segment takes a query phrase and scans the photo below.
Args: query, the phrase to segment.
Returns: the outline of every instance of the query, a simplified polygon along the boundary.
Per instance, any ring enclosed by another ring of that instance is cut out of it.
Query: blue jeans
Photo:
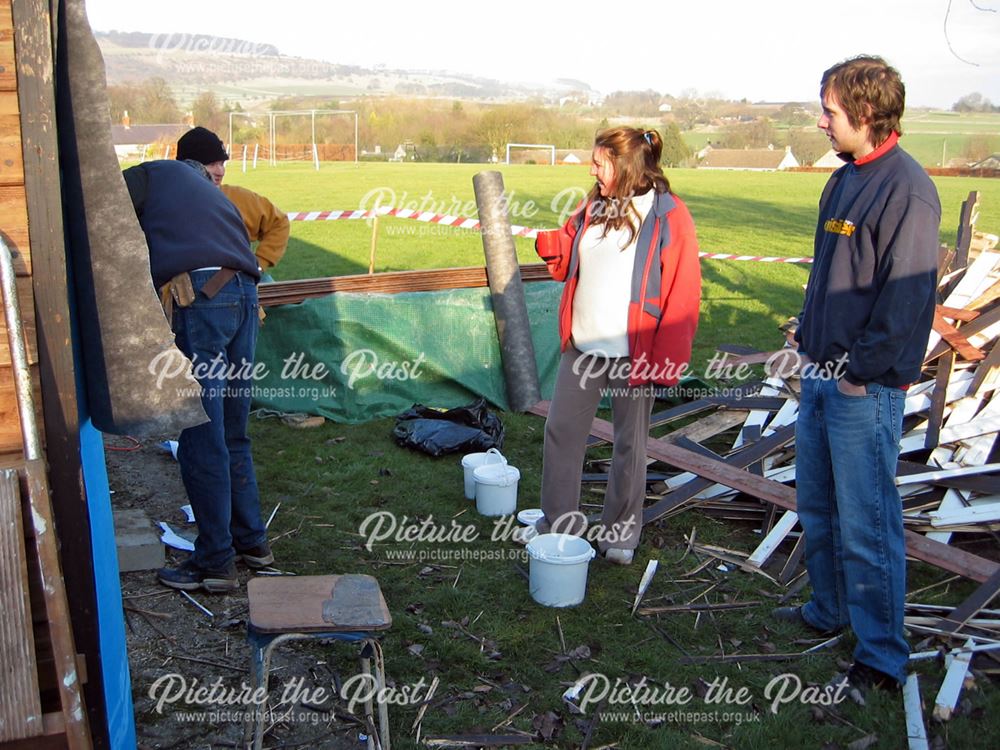
[[[251,400],[251,372],[259,323],[257,291],[254,279],[239,272],[210,300],[199,290],[214,275],[215,271],[195,271],[190,274],[197,295],[193,304],[184,308],[174,307],[172,324],[177,346],[195,363],[195,375],[201,387],[202,405],[211,421],[182,431],[177,453],[182,479],[199,528],[192,560],[202,568],[217,568],[227,565],[235,556],[234,548],[246,549],[266,541],[266,532],[262,518],[247,426]]]
[[[905,393],[900,389],[869,383],[866,396],[846,396],[838,390],[837,379],[803,376],[800,407],[796,429],[796,488],[798,513],[806,538],[806,563],[812,587],[812,599],[803,606],[803,618],[814,627],[833,630],[850,625],[857,639],[854,659],[904,682],[909,649],[903,634],[906,571],[901,502],[895,481]]]

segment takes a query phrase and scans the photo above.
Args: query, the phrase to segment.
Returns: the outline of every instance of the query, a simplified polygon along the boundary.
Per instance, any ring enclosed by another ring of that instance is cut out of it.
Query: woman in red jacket
[[[590,535],[610,562],[630,564],[639,541],[645,492],[646,450],[654,386],[674,386],[687,369],[699,313],[701,280],[695,227],[685,204],[673,194],[660,165],[662,141],[657,131],[624,127],[605,130],[596,136],[590,173],[596,180],[584,203],[561,229],[539,234],[535,247],[554,279],[565,282],[558,315],[562,352],[555,389],[545,429],[541,504],[544,514],[534,531],[585,534],[586,522],[579,510],[581,476],[589,429],[603,395],[611,397],[614,428],[613,456],[600,529]]]

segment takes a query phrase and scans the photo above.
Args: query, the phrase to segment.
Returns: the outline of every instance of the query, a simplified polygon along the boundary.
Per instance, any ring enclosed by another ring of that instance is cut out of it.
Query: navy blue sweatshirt
[[[140,164],[124,171],[125,180],[148,245],[151,274],[157,289],[178,274],[200,268],[217,266],[243,271],[259,280],[260,272],[241,215],[235,206],[212,181],[182,161],[160,160]]]
[[[898,146],[894,146],[870,162],[845,164],[832,175],[821,196],[815,242],[814,260],[796,338],[802,351],[819,364],[836,363],[846,357],[845,380],[856,385],[872,382],[894,387],[906,386],[918,378],[933,320],[936,297],[940,204],[935,186],[920,165]]]

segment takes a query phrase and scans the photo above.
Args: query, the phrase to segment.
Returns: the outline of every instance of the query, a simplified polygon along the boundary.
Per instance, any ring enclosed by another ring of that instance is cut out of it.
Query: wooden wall
[[[35,332],[28,222],[14,51],[14,37],[11,0],[0,0],[0,233],[13,253],[21,311],[27,339],[28,354],[36,385],[38,359]],[[20,457],[22,442],[5,321],[0,314],[0,463],[7,457]],[[36,406],[41,404],[40,392],[36,388]]]

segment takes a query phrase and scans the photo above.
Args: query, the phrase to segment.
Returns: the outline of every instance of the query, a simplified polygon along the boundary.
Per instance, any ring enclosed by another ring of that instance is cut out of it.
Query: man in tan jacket
[[[242,216],[251,243],[257,243],[254,251],[264,275],[277,264],[285,252],[289,236],[290,226],[286,214],[280,210],[268,199],[248,189],[232,185],[224,185],[223,180],[226,170],[225,163],[229,158],[221,140],[215,133],[203,127],[197,126],[186,132],[177,142],[177,160],[191,159],[203,164],[214,182],[237,208]]]

